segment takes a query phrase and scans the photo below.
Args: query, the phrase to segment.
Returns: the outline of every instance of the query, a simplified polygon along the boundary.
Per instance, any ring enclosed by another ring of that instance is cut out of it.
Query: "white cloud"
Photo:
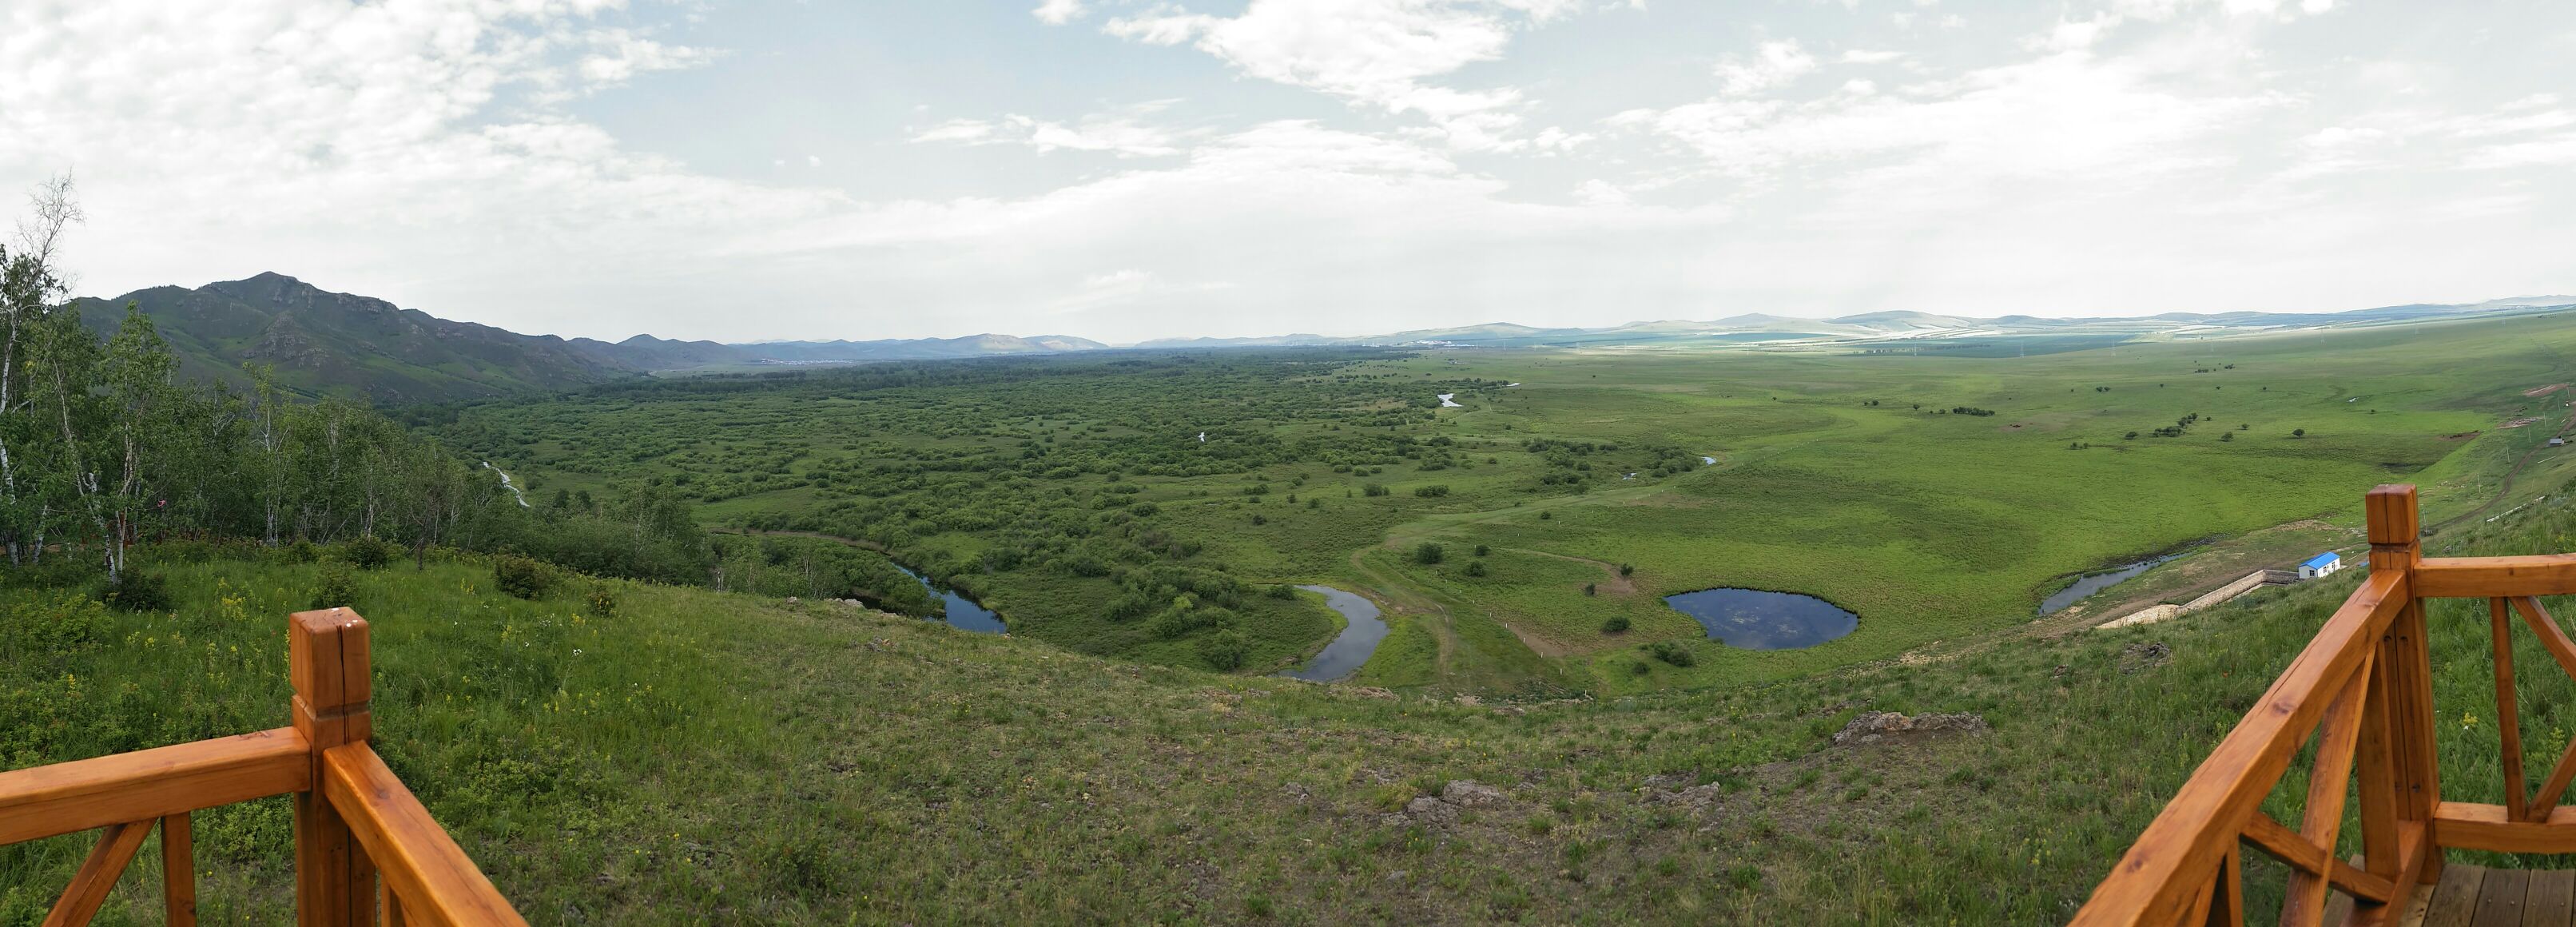
[[[1522,118],[1511,110],[1524,100],[1520,91],[1511,87],[1465,90],[1430,82],[1471,64],[1499,59],[1515,31],[1571,13],[1581,5],[1573,0],[1253,0],[1240,15],[1229,18],[1167,9],[1109,21],[1104,32],[1152,45],[1190,44],[1255,78],[1310,89],[1391,114],[1419,113],[1431,121],[1451,146],[1466,150],[1510,150],[1523,146],[1509,137]]]
[[[1120,157],[1158,157],[1181,153],[1180,143],[1194,134],[1150,124],[1147,120],[1177,101],[1161,100],[1126,107],[1109,114],[1097,114],[1069,124],[1013,114],[994,120],[953,119],[914,133],[909,140],[918,143],[954,143],[974,145],[1016,144],[1031,147],[1042,153],[1064,150],[1111,153]]]
[[[1863,193],[1881,209],[1899,202],[1940,203],[1989,195],[1996,181],[2011,178],[2080,182],[2093,191],[2126,188],[2159,176],[2223,164],[2202,144],[2290,101],[2279,95],[2258,92],[2200,93],[2178,86],[2219,52],[2203,49],[2191,54],[2105,58],[2083,51],[2060,52],[2014,64],[1972,70],[1954,79],[1906,87],[1893,94],[1847,83],[1840,94],[1800,102],[1727,96],[1660,110],[1634,110],[1611,117],[1613,127],[1650,132],[1688,147],[1710,172],[1763,188],[1797,177],[1829,177],[1849,195]]]
[[[605,29],[586,32],[585,40],[595,51],[582,57],[576,70],[590,91],[621,85],[639,74],[657,71],[679,70],[706,65],[717,56],[708,50],[662,44],[625,29]]]
[[[1036,18],[1051,25],[1063,25],[1082,15],[1085,11],[1082,0],[1044,0],[1031,12]]]
[[[932,142],[951,142],[974,143],[985,142],[994,136],[997,127],[992,122],[981,120],[959,118],[948,120],[914,133],[910,140],[917,143]]]
[[[1763,42],[1749,59],[1720,64],[1716,73],[1721,82],[1722,93],[1732,96],[1744,96],[1782,85],[1817,68],[1816,60],[1804,51],[1796,40]]]
[[[1157,72],[1190,106],[1073,104],[1131,93],[1116,59],[977,61],[1002,79],[983,87],[881,67],[876,109],[829,81],[738,87],[776,48],[687,49],[699,32],[653,27],[659,0],[377,0],[24,0],[0,5],[0,197],[64,166],[79,170],[92,221],[73,242],[73,265],[99,291],[240,277],[264,268],[514,330],[749,339],[1061,330],[1097,337],[1375,330],[1500,319],[1598,325],[1607,313],[1703,317],[1740,311],[1814,313],[1902,307],[1983,314],[2338,307],[2566,288],[2576,115],[2547,79],[2569,22],[2443,44],[2441,13],[2400,5],[2334,7],[2334,36],[2316,33],[2307,1],[2158,0],[1980,10],[1980,31],[1883,30],[1879,14],[1741,50],[1715,75],[1671,3],[1573,42],[1534,42],[1526,33],[1579,10],[1570,2],[1251,0],[1226,6],[1080,5],[1133,43],[1082,42],[1080,53],[1163,59],[1205,53],[1220,65]],[[606,126],[689,123],[712,89],[748,113],[723,139]],[[594,93],[733,54],[744,68],[663,78],[694,91],[662,100]],[[824,171],[797,147],[866,159],[871,170]],[[2092,28],[2084,41],[2054,41],[2061,17]],[[834,126],[802,118],[819,105],[852,115]],[[584,118],[593,101],[616,103],[616,123]],[[1002,146],[957,159],[951,145]]]

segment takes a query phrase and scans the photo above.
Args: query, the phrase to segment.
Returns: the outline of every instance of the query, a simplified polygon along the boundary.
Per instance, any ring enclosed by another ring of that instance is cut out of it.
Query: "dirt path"
[[[1630,577],[1620,575],[1616,565],[1592,559],[1525,548],[1503,548],[1510,551],[1593,565],[1604,572],[1605,581],[1599,585],[1599,591],[1621,596],[1633,594],[1636,588]]]
[[[2537,454],[2549,447],[2547,442],[2543,441],[2524,454],[2504,476],[2495,495],[2474,509],[2430,526],[2437,530],[2449,527],[2480,515],[2511,496],[2515,479]],[[2563,437],[2576,430],[2576,414],[2570,414],[2568,421],[2551,437]]]

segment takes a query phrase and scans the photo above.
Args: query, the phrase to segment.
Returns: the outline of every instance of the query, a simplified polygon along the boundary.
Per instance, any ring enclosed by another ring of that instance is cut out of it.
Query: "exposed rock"
[[[1506,794],[1498,788],[1466,780],[1456,780],[1446,783],[1439,800],[1461,807],[1484,807],[1502,804],[1508,800]]]
[[[797,597],[792,596],[784,598],[784,604],[791,606],[798,605],[802,601]]]
[[[1391,691],[1383,688],[1362,686],[1349,688],[1348,693],[1361,697],[1385,700],[1395,700],[1399,697]]]
[[[2131,674],[2163,665],[2171,659],[2171,648],[2162,642],[2131,643],[2123,649],[2118,662],[2122,673]]]
[[[1833,736],[1832,741],[1838,745],[1853,745],[1875,743],[1894,738],[1901,738],[1945,732],[1982,733],[1990,729],[1983,717],[1970,713],[1929,713],[1913,716],[1890,712],[1863,712]]]
[[[1405,816],[1416,823],[1447,823],[1456,820],[1457,807],[1434,797],[1422,796],[1411,800],[1405,810]]]
[[[1642,790],[1644,799],[1648,804],[1678,804],[1693,808],[1704,809],[1724,794],[1724,788],[1718,783],[1708,783],[1672,790],[1650,787]]]

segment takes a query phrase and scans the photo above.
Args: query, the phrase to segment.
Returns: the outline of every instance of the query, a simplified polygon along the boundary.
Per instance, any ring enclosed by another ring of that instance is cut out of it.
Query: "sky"
[[[2385,0],[1005,0],[685,0],[8,0],[0,3],[0,218],[24,212],[9,192],[70,172],[86,214],[64,255],[84,295],[278,273],[453,318],[535,333],[754,340],[1068,334],[1120,343],[1159,337],[1374,333],[1486,322],[1587,326],[1758,313],[1818,317],[1898,309],[1978,316],[2335,310],[2576,291],[2576,3]]]

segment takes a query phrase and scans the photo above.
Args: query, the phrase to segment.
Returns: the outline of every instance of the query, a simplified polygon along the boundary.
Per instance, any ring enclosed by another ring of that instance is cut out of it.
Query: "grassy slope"
[[[1268,466],[1256,473],[1129,479],[1163,509],[1148,526],[1207,545],[1191,563],[1223,563],[1247,580],[1339,583],[1392,602],[1396,635],[1366,676],[1389,684],[1461,691],[1622,690],[1788,678],[2013,626],[2072,575],[2201,540],[2323,517],[2319,538],[2354,526],[2353,502],[2366,487],[2397,477],[2423,483],[2436,521],[2495,496],[2500,474],[2565,421],[2564,393],[2529,399],[2522,391],[2566,379],[2563,352],[2576,345],[2576,313],[2554,316],[2098,347],[2022,358],[1727,350],[1690,353],[1526,351],[1431,352],[1410,360],[1359,362],[1322,380],[1381,386],[1402,398],[1426,383],[1473,376],[1524,385],[1461,393],[1463,407],[1391,432],[1453,440],[1463,465],[1430,473],[1402,460],[1373,475],[1336,474],[1319,461]],[[1001,446],[1035,434],[1114,446],[1135,436],[1084,411],[1156,401],[1112,380],[1075,377],[995,407],[974,390],[904,389],[865,404],[836,398],[799,404],[775,397],[496,405],[473,410],[467,430],[544,487],[595,485],[610,473],[658,473],[760,488],[706,507],[711,520],[810,512],[838,491],[789,485],[834,460],[882,461],[859,440],[949,452]],[[1862,614],[1859,632],[1810,651],[1751,653],[1700,642],[1696,668],[1639,667],[1634,643],[1701,634],[1658,597],[1723,584],[1817,593]],[[1192,663],[1190,647],[1132,640],[1093,615],[1108,586],[1036,567],[976,577],[976,590],[1026,634],[1098,654]],[[1623,482],[1608,459],[1586,457],[1588,492],[1538,482],[1559,469],[1521,446],[1530,437],[1680,446],[1720,462],[1693,472]],[[1253,667],[1271,667],[1321,646],[1334,623],[1307,607],[1258,618]],[[1466,577],[1462,557],[1426,569],[1393,555],[1422,540],[1499,549],[1485,578]],[[1008,531],[923,536],[903,556],[952,562],[1011,538]],[[1258,423],[1283,438],[1391,433],[1304,417],[1290,400]],[[1584,560],[1638,567],[1627,590],[1584,597]],[[2551,485],[2568,475],[2571,458],[2553,452],[2534,461],[2521,486]],[[1110,484],[1087,475],[1043,483],[1083,507]],[[2149,435],[2191,412],[2205,418],[2180,438]],[[570,453],[573,447],[636,447],[633,458]],[[1928,414],[1959,405],[1997,410],[1994,417]],[[1063,405],[1033,419],[1006,415],[1046,401]],[[1612,614],[1630,617],[1627,635],[1599,632]],[[2501,431],[2498,422],[2529,413],[2544,422]],[[1372,481],[1394,488],[1386,497],[1358,495]],[[1452,490],[1436,499],[1411,494],[1429,484]],[[956,503],[933,494],[925,511]]]
[[[1560,565],[1469,580],[1450,569],[1406,569],[1405,581],[1443,593],[1453,610],[1502,621],[1576,651],[1577,675],[1613,688],[1780,678],[2025,621],[2032,603],[2075,573],[2188,543],[2322,515],[2345,523],[2363,488],[2398,477],[2424,482],[2436,520],[2491,496],[2501,472],[2565,421],[2557,397],[2526,399],[2521,391],[2565,378],[2560,351],[2576,338],[2569,319],[2554,318],[2122,347],[2028,358],[1784,355],[1426,359],[1414,364],[1452,376],[1503,376],[1526,384],[1450,418],[1459,436],[1537,435],[1688,443],[1722,463],[1662,486],[1609,492],[1512,513],[1424,519],[1394,529],[1396,547],[1428,537],[1637,565],[1634,594],[1587,596]],[[1696,636],[1698,627],[1661,606],[1659,596],[1722,584],[1816,593],[1863,615],[1855,635],[1804,652],[1752,653],[1706,645],[1698,669],[1632,676],[1636,656],[1597,630],[1603,617],[1626,613],[1636,629],[1623,639]],[[2194,412],[2205,420],[2177,439],[2143,434]],[[2564,463],[2546,455],[2521,485],[2543,485]],[[1928,415],[1926,411],[1964,405],[1999,410],[1995,417]],[[2542,424],[2501,432],[2492,426],[2527,409]],[[2450,359],[2480,356],[2474,369]]]
[[[953,632],[929,622],[692,590],[622,586],[623,617],[576,620],[572,598],[530,604],[492,594],[480,569],[450,564],[363,575],[359,603],[376,626],[379,748],[533,921],[662,923],[1348,922],[1753,923],[1796,917],[1825,923],[2047,923],[2063,919],[2157,806],[2305,641],[2354,577],[2273,593],[2166,625],[2047,641],[2010,632],[1959,645],[1927,663],[1867,663],[1788,682],[1577,701],[1482,705],[1102,661],[1033,642]],[[316,567],[220,562],[172,569],[183,603],[170,615],[116,616],[96,649],[11,663],[3,679],[11,767],[282,724],[282,615],[309,595]],[[284,805],[273,800],[200,817],[207,913],[214,921],[283,919],[290,865]],[[2455,603],[2435,612],[2447,798],[2497,801],[2480,616]],[[1979,711],[1995,732],[1898,746],[1829,747],[1826,736],[1861,709]],[[71,837],[0,849],[0,924],[33,920],[86,848]],[[2576,726],[2576,692],[2525,639],[2524,710],[2535,763],[2545,763]],[[2546,505],[2494,528],[2436,539],[2477,553],[2576,548],[2576,510]],[[1445,824],[1389,813],[1456,777],[1504,786],[1511,801]],[[101,923],[153,922],[158,898],[141,860]],[[12,626],[60,613],[53,592],[9,592]],[[1691,801],[1652,801],[1649,776],[1666,785],[1710,784]],[[2277,871],[2256,871],[2257,892],[2277,892]],[[2138,656],[2149,641],[2171,648],[2165,663]]]

